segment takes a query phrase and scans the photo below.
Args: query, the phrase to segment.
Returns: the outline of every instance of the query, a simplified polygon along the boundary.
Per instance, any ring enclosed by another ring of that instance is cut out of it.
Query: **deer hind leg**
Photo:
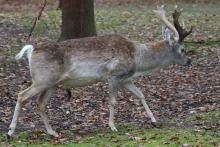
[[[109,106],[110,111],[109,118],[109,127],[110,127],[112,131],[118,131],[115,126],[114,123],[114,116],[116,101],[117,92],[119,87],[119,83],[116,77],[113,77],[113,78],[109,80],[109,97],[110,95]]]
[[[152,123],[156,123],[157,122],[153,114],[146,103],[145,98],[142,92],[131,82],[127,83],[123,86],[126,88],[136,96],[141,99],[141,101],[147,113],[147,114],[151,119]]]
[[[11,136],[12,136],[12,135],[14,132],[16,127],[18,116],[21,110],[21,108],[24,102],[28,100],[34,96],[38,94],[45,89],[44,87],[36,86],[32,84],[31,86],[18,94],[18,98],[15,108],[13,118],[11,123],[9,127],[8,135]]]
[[[39,109],[38,111],[41,117],[41,119],[42,119],[48,133],[49,134],[54,136],[57,137],[59,136],[57,132],[54,131],[49,123],[48,118],[45,111],[46,106],[48,101],[53,93],[54,93],[55,89],[51,88],[52,89],[49,89],[41,93],[40,98],[39,96],[37,103],[38,101],[38,105]]]

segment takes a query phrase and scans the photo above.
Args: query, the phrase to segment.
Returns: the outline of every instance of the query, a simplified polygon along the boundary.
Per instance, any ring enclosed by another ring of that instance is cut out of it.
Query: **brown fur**
[[[163,51],[164,51],[165,48],[167,48],[167,44],[166,41],[161,41],[159,42],[158,42],[150,44],[149,48],[153,49],[155,53],[159,53]]]
[[[40,45],[34,50],[34,54],[42,51],[47,53],[57,59],[58,58],[65,56],[63,55],[68,55],[73,53],[77,54],[82,52],[87,53],[85,52],[90,53],[94,51],[95,50],[97,54],[97,50],[99,54],[99,55],[108,57],[109,58],[120,56],[122,55],[127,57],[128,58],[132,58],[134,57],[135,47],[132,42],[125,38],[119,35],[106,35],[104,36],[90,37],[78,39],[74,39],[68,40],[61,42],[55,43],[53,42],[41,45]],[[63,48],[64,45],[67,48]]]

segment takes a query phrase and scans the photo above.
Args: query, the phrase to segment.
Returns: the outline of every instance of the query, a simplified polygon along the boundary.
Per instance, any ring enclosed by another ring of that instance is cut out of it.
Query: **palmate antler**
[[[179,20],[178,20],[181,14],[182,10],[177,10],[177,6],[176,6],[174,11],[172,15],[173,17],[173,23],[175,27],[178,32],[179,36],[179,42],[183,42],[184,41],[184,37],[185,39],[191,32],[192,34],[192,26],[189,31],[185,29],[181,26],[180,25]]]
[[[179,41],[179,34],[177,30],[168,20],[165,15],[165,10],[163,9],[164,7],[164,5],[160,6],[161,7],[157,6],[157,10],[154,10],[155,13],[164,23],[175,35],[175,37],[174,37],[176,41]]]

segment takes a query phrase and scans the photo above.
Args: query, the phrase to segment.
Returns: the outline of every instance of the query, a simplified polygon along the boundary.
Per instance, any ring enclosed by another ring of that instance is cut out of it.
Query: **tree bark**
[[[94,13],[94,0],[61,0],[62,19],[61,34],[59,41],[65,40],[67,39],[71,39],[84,37],[95,36],[96,34],[95,20]]]
[[[63,40],[79,38],[92,36],[96,36],[95,18],[94,15],[94,0],[59,0],[59,6],[57,7],[61,8],[62,12],[62,20],[61,31],[61,35],[58,41],[63,41]],[[71,92],[70,89],[67,89],[66,91],[67,97],[70,101],[71,96]]]

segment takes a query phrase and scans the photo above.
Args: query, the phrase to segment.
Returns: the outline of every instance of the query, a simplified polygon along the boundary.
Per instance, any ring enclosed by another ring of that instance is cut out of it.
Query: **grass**
[[[220,145],[220,136],[212,133],[218,130],[198,130],[196,126],[191,125],[200,122],[210,123],[210,121],[214,122],[219,123],[220,117],[220,112],[216,111],[206,113],[193,115],[186,118],[167,120],[162,121],[167,123],[161,128],[145,129],[139,127],[135,124],[123,124],[117,125],[119,132],[111,132],[110,129],[104,128],[96,130],[92,133],[81,135],[79,135],[70,131],[66,131],[63,135],[64,137],[60,139],[62,144],[60,144],[59,140],[55,139],[48,135],[43,132],[23,132],[17,135],[16,139],[13,139],[8,143],[2,135],[0,135],[1,146],[11,145],[20,147],[24,146],[37,147],[44,146],[49,147],[55,145],[62,147],[70,147],[74,146],[81,147],[86,147],[90,146],[99,147],[109,146],[113,147],[124,146],[134,147],[139,146],[145,146],[149,147],[162,146],[176,147],[185,144],[196,146],[208,146],[210,147]],[[175,126],[180,122],[186,128]],[[191,126],[189,128],[189,123]]]
[[[216,48],[220,47],[220,41],[206,40],[206,41],[190,42],[185,43],[185,45],[187,49],[187,53],[192,54],[194,54],[202,56],[209,56],[207,55],[211,52],[207,51],[211,48]]]
[[[141,130],[140,128],[136,129],[134,128],[133,127],[131,131],[127,131],[130,133],[125,133],[126,131],[122,129],[124,128],[119,127],[122,132],[118,133],[112,133],[108,132],[102,133],[96,133],[91,135],[83,136],[83,139],[75,141],[71,141],[67,143],[61,144],[58,145],[61,146],[74,146],[72,145],[85,147],[88,146],[101,146],[99,147],[106,146],[129,146],[146,145],[149,147],[161,146],[166,145],[175,147],[176,146],[180,146],[184,144],[197,145],[209,146],[213,146],[217,145],[220,141],[218,137],[213,136],[208,133],[204,132],[193,132],[193,131],[189,129],[185,130],[181,129],[178,130],[174,129],[158,129]],[[29,143],[28,136],[23,134],[23,137],[20,133],[20,137],[16,140],[10,143],[11,145],[18,146],[22,146],[26,145],[31,146],[52,146],[52,144],[57,144],[50,141],[43,141],[35,143]],[[28,138],[26,140],[24,136]],[[3,144],[1,145],[5,144],[7,143],[1,143]]]
[[[180,146],[184,144],[194,145],[212,146],[216,146],[220,142],[220,138],[213,136],[206,132],[195,132],[190,129],[153,129],[143,130],[139,128],[134,128],[131,126],[120,126],[120,132],[116,133],[108,132],[104,131],[104,133],[99,131],[96,133],[89,135],[83,136],[83,138],[79,140],[75,141],[69,141],[68,143],[60,144],[58,146],[80,146],[84,147],[91,146],[101,146],[99,147],[108,146],[128,146],[147,145],[148,147],[163,146],[168,146],[173,147]],[[18,146],[29,146],[33,147],[40,146],[45,146],[49,147],[57,143],[52,141],[48,141],[45,139],[39,142],[35,143],[29,143],[28,134],[22,134],[19,135],[18,139],[10,143],[11,145]],[[2,147],[5,143],[2,143]],[[126,130],[129,128],[129,131]],[[45,136],[48,137],[50,136]]]

